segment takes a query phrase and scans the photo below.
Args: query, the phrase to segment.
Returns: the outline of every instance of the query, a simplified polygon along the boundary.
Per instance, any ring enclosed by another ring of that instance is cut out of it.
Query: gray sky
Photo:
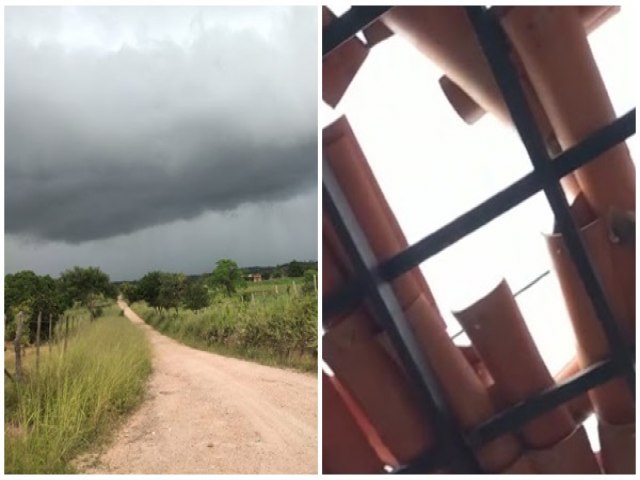
[[[218,258],[231,257],[243,265],[276,264],[294,259],[317,259],[317,24],[315,7],[288,8],[220,7],[192,8],[172,7],[6,8],[5,19],[5,271],[9,273],[25,269],[55,275],[74,265],[98,265],[115,279],[136,278],[152,269],[198,273],[211,270]]]

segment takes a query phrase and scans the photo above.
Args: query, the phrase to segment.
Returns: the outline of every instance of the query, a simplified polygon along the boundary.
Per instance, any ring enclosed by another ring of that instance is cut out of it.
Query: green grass
[[[194,312],[186,310],[158,312],[141,301],[131,306],[145,321],[161,332],[189,346],[230,356],[252,360],[264,364],[291,368],[309,372],[317,372],[317,297],[313,295],[302,295],[257,298],[254,302],[242,301],[238,298],[217,298],[212,306],[199,312]]]
[[[146,380],[151,371],[150,349],[143,332],[121,315],[116,307],[105,309],[104,316],[92,322],[80,321],[75,332],[69,339],[66,354],[62,354],[62,343],[56,344],[49,355],[48,345],[41,347],[40,371],[35,373],[35,356],[32,348],[24,360],[25,380],[16,385],[5,377],[5,473],[74,473],[69,462],[78,454],[108,436],[120,419],[142,400]],[[5,365],[13,373],[10,363],[5,353]]]

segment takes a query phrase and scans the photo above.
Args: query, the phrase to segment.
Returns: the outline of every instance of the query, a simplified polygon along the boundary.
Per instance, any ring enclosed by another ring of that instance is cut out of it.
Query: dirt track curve
[[[114,440],[100,452],[84,457],[79,468],[85,473],[128,473],[132,474],[173,473],[317,473],[317,380],[315,376],[264,366],[187,347],[157,332],[143,322],[125,303],[118,302],[127,317],[146,332],[153,349],[153,369],[145,401],[116,434]]]

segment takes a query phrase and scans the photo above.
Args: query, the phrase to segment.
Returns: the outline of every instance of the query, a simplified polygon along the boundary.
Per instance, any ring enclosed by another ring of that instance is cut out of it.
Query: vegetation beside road
[[[79,453],[108,436],[122,417],[142,400],[146,380],[151,371],[151,358],[150,349],[143,332],[119,313],[117,307],[108,307],[103,315],[91,322],[86,315],[68,341],[67,349],[64,353],[62,341],[54,344],[50,354],[48,347],[41,348],[40,369],[36,372],[34,355],[24,356],[24,379],[17,383],[5,377],[5,473],[17,474],[74,473],[69,462]],[[5,366],[10,368],[12,355],[5,352]]]
[[[150,307],[144,302],[135,303],[130,307],[147,322],[159,331],[181,342],[194,347],[236,357],[253,360],[264,364],[287,367],[313,372],[317,371],[317,297],[313,295],[301,294],[297,296],[289,295],[261,298],[251,301],[245,301],[240,297],[217,297],[210,306],[197,312],[181,309],[177,311],[161,311]]]
[[[278,276],[265,281],[246,282],[245,273],[233,260],[221,259],[209,277],[190,279],[184,275],[157,271],[148,273],[135,283],[121,284],[120,291],[133,310],[157,330],[193,347],[252,360],[267,364],[294,368],[305,371],[317,371],[317,271],[312,269],[303,271],[301,262],[291,261],[289,269],[283,269],[284,273],[292,272],[301,275],[295,278]]]

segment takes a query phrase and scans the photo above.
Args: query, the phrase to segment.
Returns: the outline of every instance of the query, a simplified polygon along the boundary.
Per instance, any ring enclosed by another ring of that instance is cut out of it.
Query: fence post
[[[254,303],[255,301],[254,293],[252,291],[251,296],[251,302]]]
[[[49,318],[49,334],[48,339],[49,351],[50,355],[52,351],[52,344],[53,340],[52,335],[52,313],[50,313]]]
[[[294,295],[297,295],[297,289],[295,279],[292,284],[293,285],[293,289]]]
[[[314,288],[314,292],[318,293],[317,292],[317,275],[315,274],[313,274]]]
[[[64,340],[63,353],[66,353],[68,336],[69,328],[69,319],[68,315],[65,315],[64,320],[65,318],[65,329]]]
[[[38,314],[37,320],[36,339],[36,373],[40,372],[39,371],[40,357],[40,340],[41,326],[42,316],[42,312],[41,310]]]
[[[278,285],[276,284],[275,287],[275,291],[277,297],[278,294]]]
[[[20,310],[17,317],[17,321],[16,336],[14,340],[15,356],[16,357],[15,362],[16,373],[15,376],[17,381],[20,381],[22,377],[21,347],[21,338],[23,331],[23,314]]]

